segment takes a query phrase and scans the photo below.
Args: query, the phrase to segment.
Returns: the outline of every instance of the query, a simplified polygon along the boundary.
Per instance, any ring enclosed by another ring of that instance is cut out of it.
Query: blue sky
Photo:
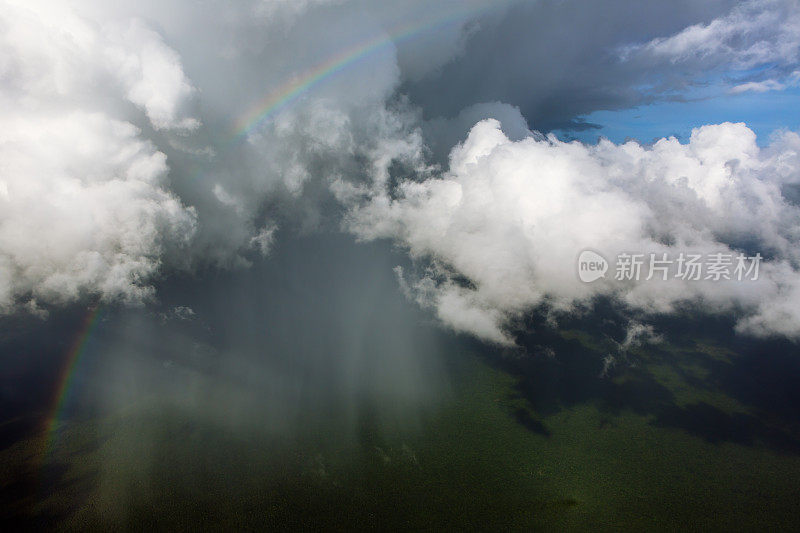
[[[770,134],[781,129],[800,130],[800,87],[791,87],[781,91],[749,92],[737,94],[724,94],[685,102],[665,102],[617,111],[598,111],[585,116],[586,121],[601,125],[602,129],[591,129],[580,132],[556,132],[561,138],[576,138],[584,142],[595,143],[601,135],[617,143],[633,137],[647,144],[657,138],[673,135],[679,138],[682,142],[687,141],[692,129],[703,125],[725,122],[744,122],[758,135],[758,143],[763,146],[769,143]]]

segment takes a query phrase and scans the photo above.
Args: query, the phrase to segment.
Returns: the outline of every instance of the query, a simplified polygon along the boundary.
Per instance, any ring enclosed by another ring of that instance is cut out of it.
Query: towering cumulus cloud
[[[414,280],[402,280],[420,303],[433,307],[441,320],[452,327],[501,344],[514,342],[507,327],[539,305],[556,314],[587,306],[597,295],[609,295],[628,307],[649,313],[670,312],[682,305],[695,304],[711,310],[742,308],[746,314],[739,327],[757,333],[800,334],[800,263],[796,244],[800,227],[800,209],[781,194],[785,186],[798,182],[800,137],[787,132],[766,149],[758,148],[755,136],[745,125],[728,123],[695,129],[687,145],[669,137],[647,147],[632,141],[619,146],[605,140],[594,146],[535,137],[510,142],[495,119],[476,123],[466,140],[451,151],[448,171],[438,178],[402,181],[395,189],[377,188],[369,200],[353,209],[350,226],[362,239],[391,238],[400,242],[414,258],[427,259],[427,268]],[[584,249],[593,249],[610,259],[623,253],[665,254],[673,258],[686,251],[735,256],[738,252],[759,253],[770,259],[761,264],[761,276],[756,280],[687,280],[671,276],[665,281],[645,278],[616,281],[612,274],[594,283],[582,283],[575,272],[578,255]]]
[[[140,129],[124,119],[125,104],[140,108],[155,129],[193,129],[198,121],[181,113],[193,90],[182,71],[176,54],[142,23],[134,22],[119,28],[102,27],[73,13],[68,8],[47,2],[4,2],[0,14],[2,59],[0,101],[0,272],[0,311],[9,311],[22,302],[35,310],[38,302],[59,303],[88,294],[140,303],[152,293],[147,280],[157,271],[167,248],[184,246],[195,228],[195,214],[164,187],[168,169],[165,155],[140,136]]]

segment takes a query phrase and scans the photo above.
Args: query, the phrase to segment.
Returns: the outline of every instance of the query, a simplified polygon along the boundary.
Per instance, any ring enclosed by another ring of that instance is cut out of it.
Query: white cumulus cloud
[[[498,121],[489,119],[476,124],[465,141],[451,151],[448,172],[425,180],[404,180],[393,190],[377,187],[367,200],[353,207],[349,227],[362,239],[391,238],[403,245],[414,258],[425,260],[428,266],[416,279],[402,280],[419,302],[432,307],[444,324],[500,344],[513,344],[513,323],[540,305],[557,314],[587,307],[597,295],[611,296],[629,308],[648,313],[671,312],[686,304],[699,305],[711,311],[744,309],[740,327],[756,333],[800,334],[799,256],[796,245],[800,236],[800,209],[782,196],[783,185],[800,182],[797,134],[786,133],[765,150],[758,147],[754,133],[742,124],[709,125],[694,130],[687,145],[669,137],[646,147],[635,142],[617,145],[605,140],[594,146],[533,136],[514,142],[504,134]],[[682,252],[736,254],[745,251],[765,255],[757,281],[715,280],[688,281],[680,279],[620,282],[607,278],[593,283],[581,283],[576,274],[576,259],[583,249],[595,249],[611,260],[623,252],[667,254],[674,259]]]
[[[138,304],[152,295],[151,283],[169,252],[186,245],[196,229],[195,213],[167,189],[167,157],[140,134],[140,129],[126,120],[131,106],[140,110],[155,129],[193,129],[199,124],[191,116],[182,114],[193,90],[183,73],[177,54],[167,47],[156,33],[137,20],[125,25],[121,32],[77,15],[67,6],[44,2],[2,2],[0,8],[0,146],[0,312],[9,312],[24,303],[63,303],[91,295]]]

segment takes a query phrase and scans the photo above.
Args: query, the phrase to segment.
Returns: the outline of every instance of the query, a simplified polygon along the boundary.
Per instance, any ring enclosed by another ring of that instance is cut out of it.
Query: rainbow
[[[82,325],[69,350],[64,364],[58,378],[54,396],[52,400],[50,409],[44,423],[44,442],[42,458],[44,463],[54,446],[58,427],[64,411],[75,372],[87,347],[88,342],[102,315],[103,307],[98,303],[89,308],[88,312],[83,321]]]
[[[497,8],[507,2],[498,1],[492,5],[478,8],[462,9],[455,13],[426,22],[415,22],[397,27],[391,31],[344,50],[298,76],[293,78],[264,96],[235,121],[232,135],[234,141],[245,137],[261,123],[270,118],[303,95],[329,78],[364,59],[386,50],[397,44],[411,39],[427,32],[431,32]]]

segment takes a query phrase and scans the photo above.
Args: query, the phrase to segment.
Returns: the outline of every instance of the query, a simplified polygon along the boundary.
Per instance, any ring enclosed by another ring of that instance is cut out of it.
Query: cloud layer
[[[779,90],[797,83],[798,61],[797,2],[654,2],[630,3],[444,1],[433,7],[420,0],[394,4],[339,0],[323,1],[247,0],[236,4],[144,1],[127,5],[81,0],[69,6],[40,1],[0,3],[0,156],[0,313],[92,297],[138,303],[153,297],[153,280],[176,270],[247,266],[273,250],[282,225],[303,232],[344,228],[362,239],[391,239],[407,249],[422,271],[399,272],[402,288],[452,327],[501,344],[512,344],[514,324],[536,308],[559,314],[583,309],[602,294],[644,313],[669,312],[688,304],[740,313],[742,330],[797,335],[798,325],[798,135],[784,132],[762,149],[746,125],[728,123],[697,128],[686,145],[671,137],[652,144],[566,143],[528,129],[592,127],[580,117],[595,110],[630,107],[659,98],[676,98],[711,74],[731,92]],[[761,253],[765,258],[761,280],[751,283],[577,283],[574,268],[578,253],[588,247],[612,258],[620,253]]]

